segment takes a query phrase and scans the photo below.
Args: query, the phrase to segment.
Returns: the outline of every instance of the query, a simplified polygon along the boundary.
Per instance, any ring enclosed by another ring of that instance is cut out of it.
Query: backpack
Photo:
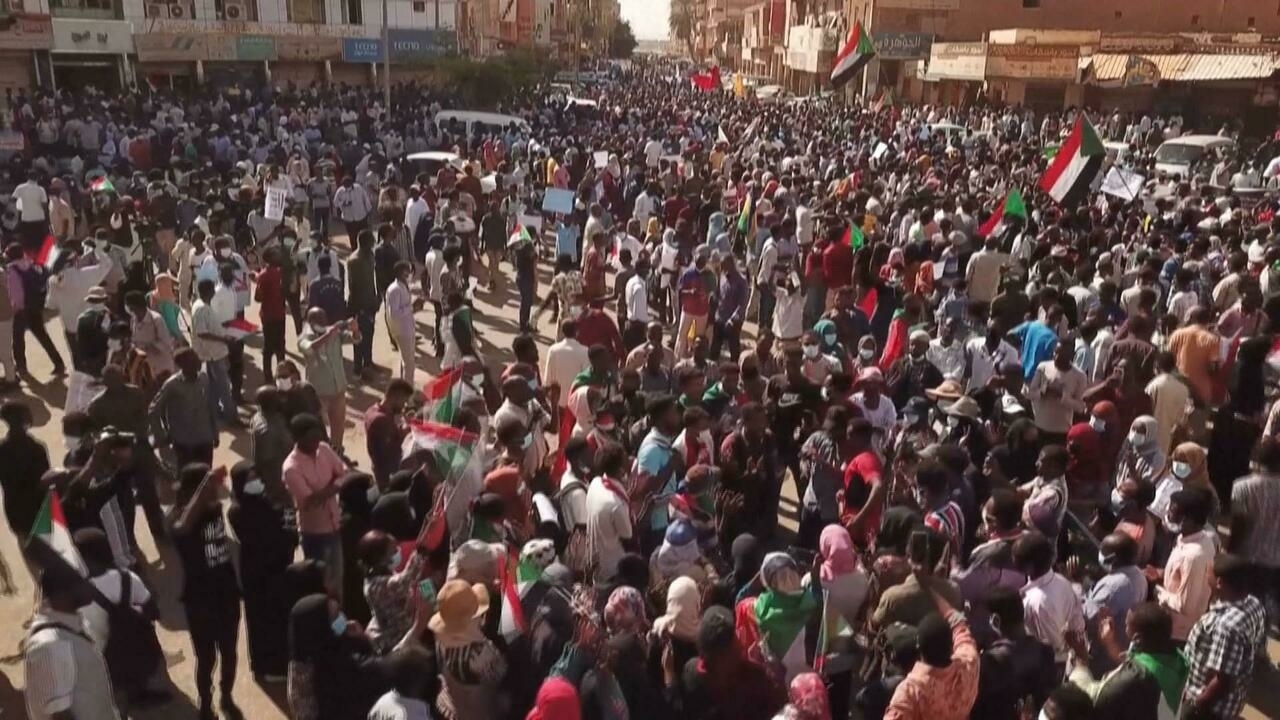
[[[105,597],[100,597],[97,601],[103,604],[108,613],[109,629],[108,642],[103,654],[113,685],[127,691],[144,687],[164,658],[153,624],[130,606],[131,595],[132,573],[126,570],[119,570],[121,578],[119,603],[107,603]]]

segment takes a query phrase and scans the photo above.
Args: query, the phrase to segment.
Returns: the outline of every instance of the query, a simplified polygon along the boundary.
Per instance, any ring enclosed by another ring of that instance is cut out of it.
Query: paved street
[[[173,556],[168,548],[158,551],[140,517],[137,536],[146,559],[145,574],[161,598],[162,613],[160,639],[166,653],[171,676],[180,693],[171,704],[137,714],[141,718],[185,719],[195,717],[193,673],[194,663],[182,612],[175,600],[179,581]],[[0,612],[7,620],[0,628],[0,710],[5,718],[25,718],[21,658],[18,647],[23,635],[22,621],[29,615],[33,600],[32,583],[18,558],[17,547],[11,532],[0,533],[0,552],[11,568],[19,592],[14,597],[0,598]],[[492,369],[511,359],[510,344],[516,329],[517,302],[509,267],[504,265],[505,274],[496,293],[487,293],[482,282],[476,296],[481,353]],[[37,346],[28,349],[28,361],[36,380],[19,396],[31,405],[35,420],[34,434],[49,446],[52,461],[57,465],[63,452],[60,424],[66,389],[62,380],[51,381],[49,360]],[[346,445],[349,455],[367,469],[368,465],[361,419],[365,410],[379,398],[397,356],[392,350],[384,326],[379,321],[375,344],[375,357],[382,371],[374,386],[354,387],[349,401]],[[271,720],[288,717],[284,684],[259,687],[249,673],[243,625],[240,636],[240,661],[235,696],[246,716],[255,720]],[[1245,718],[1280,718],[1280,694],[1275,675],[1263,674],[1256,683],[1255,698]],[[419,314],[420,337],[417,384],[421,385],[439,366],[429,349],[432,319],[428,311]],[[216,462],[229,465],[249,456],[250,440],[243,430],[224,440],[216,452]],[[246,373],[246,397],[261,382],[259,349],[251,348],[245,355],[252,362]],[[793,528],[795,520],[794,489],[789,483],[784,492],[783,522]],[[539,322],[539,339],[542,352],[554,339],[554,327],[547,315]],[[544,271],[538,295],[539,302],[547,293],[549,277]],[[1271,642],[1270,653],[1273,660],[1280,658],[1280,644]],[[52,334],[65,354],[60,324]],[[289,347],[297,347],[290,329]]]

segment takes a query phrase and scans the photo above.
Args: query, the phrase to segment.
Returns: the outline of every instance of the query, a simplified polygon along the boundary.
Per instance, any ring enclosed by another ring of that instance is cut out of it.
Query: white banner
[[[267,190],[264,214],[265,218],[270,220],[283,221],[286,199],[286,191],[282,188],[268,188]]]
[[[1133,200],[1138,197],[1145,183],[1145,179],[1142,175],[1113,166],[1105,176],[1100,187],[1100,192],[1127,200]]]

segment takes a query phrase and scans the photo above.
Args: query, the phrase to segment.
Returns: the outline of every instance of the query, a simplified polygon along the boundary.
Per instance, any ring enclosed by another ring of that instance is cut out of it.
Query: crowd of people
[[[497,108],[521,121],[490,128],[434,119],[453,99],[427,86],[397,85],[387,108],[374,88],[207,89],[182,97],[151,88],[119,95],[39,93],[10,96],[11,125],[29,144],[8,162],[0,325],[7,434],[0,443],[4,511],[39,591],[23,646],[28,717],[110,720],[171,699],[169,669],[156,635],[157,585],[138,542],[136,517],[177,562],[200,718],[241,717],[235,689],[242,618],[253,679],[282,689],[293,720],[951,719],[1237,718],[1255,679],[1270,669],[1265,645],[1280,619],[1280,404],[1274,402],[1273,323],[1280,320],[1280,202],[1234,189],[1268,187],[1280,174],[1275,141],[1245,138],[1174,177],[1154,171],[1152,150],[1192,126],[1181,118],[1089,112],[1100,136],[1129,143],[1128,167],[1147,179],[1136,199],[1099,193],[1062,206],[1038,186],[1050,155],[1083,114],[981,104],[943,108],[868,101],[773,104],[695,88],[671,65],[653,60],[605,71],[577,104],[551,86],[524,89]],[[66,388],[59,447],[33,438],[33,378],[24,341],[32,334]],[[477,296],[518,316],[516,339],[500,348]],[[455,152],[460,161],[424,173],[409,156],[428,149]],[[215,449],[231,441],[240,463],[215,466]],[[568,192],[573,210],[551,213],[546,198]],[[971,129],[951,136],[929,130],[944,119]],[[349,420],[361,424],[364,448],[346,444]],[[385,334],[395,355],[375,358],[375,337]],[[348,401],[381,394],[358,418]],[[66,343],[50,339],[50,315],[58,315]]]

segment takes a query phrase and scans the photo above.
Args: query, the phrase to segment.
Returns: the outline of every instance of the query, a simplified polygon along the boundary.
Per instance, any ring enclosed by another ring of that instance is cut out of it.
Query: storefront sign
[[[99,53],[122,54],[132,53],[134,49],[130,24],[124,21],[106,21],[58,18],[52,22],[53,42],[53,51],[60,53]]]
[[[425,62],[457,51],[456,33],[451,30],[418,30],[390,29],[389,36],[392,62],[403,63]]]
[[[343,58],[343,40],[339,38],[321,37],[304,37],[283,36],[274,38],[279,60],[323,61]]]
[[[1061,80],[1070,81],[1077,78],[1079,71],[1079,47],[1072,45],[1015,44],[988,44],[987,53],[986,73],[988,77],[1041,80]]]
[[[277,59],[277,48],[274,38],[268,36],[254,35],[242,35],[236,37],[235,58],[241,61],[273,61]]]
[[[49,49],[53,47],[53,37],[52,22],[50,16],[21,13],[13,13],[8,17],[12,18],[12,24],[0,32],[0,49],[7,50],[14,49],[18,50]]]
[[[208,20],[183,20],[154,18],[135,22],[136,34],[151,33],[182,34],[187,33],[212,33],[232,35],[253,35],[315,37],[366,37],[369,30],[359,25],[322,24]],[[442,17],[442,24],[446,26],[452,23],[452,15],[447,13],[448,17]]]
[[[985,79],[987,58],[987,43],[933,43],[930,49],[930,57],[925,78],[931,81],[946,80],[981,81]]]
[[[1166,53],[1175,53],[1190,45],[1190,41],[1180,36],[1154,35],[1102,35],[1098,47],[1101,52]]]
[[[880,59],[889,60],[915,60],[928,58],[933,38],[931,34],[905,32],[874,32],[871,37],[877,55]]]
[[[139,62],[191,62],[208,59],[208,36],[191,34],[175,34],[150,33],[132,36]]]
[[[344,38],[342,48],[342,59],[347,62],[364,63],[382,62],[384,58],[382,43],[380,39],[359,38]]]

